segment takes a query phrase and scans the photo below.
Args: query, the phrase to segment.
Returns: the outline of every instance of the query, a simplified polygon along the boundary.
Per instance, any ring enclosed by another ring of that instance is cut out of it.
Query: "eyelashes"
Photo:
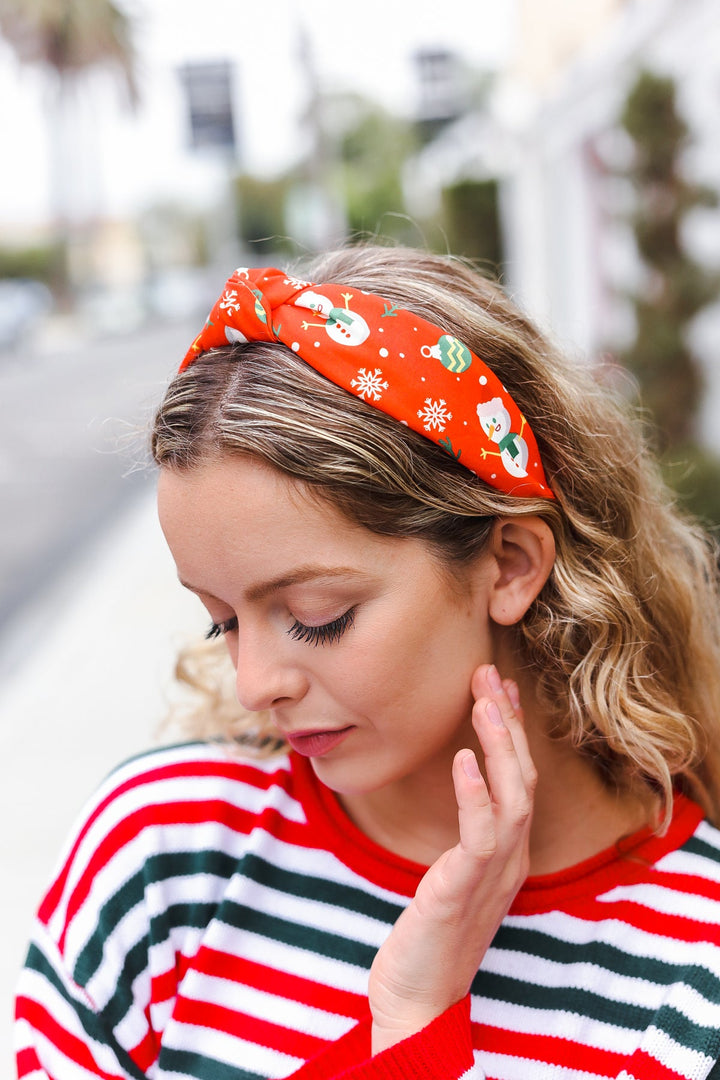
[[[289,635],[295,640],[304,642],[315,646],[338,642],[346,631],[354,624],[355,609],[351,608],[342,615],[328,623],[317,626],[308,626],[296,620],[288,631]]]
[[[212,640],[238,629],[238,622],[237,617],[233,617],[225,621],[218,623],[212,623],[205,635],[205,640]]]
[[[355,609],[351,608],[342,615],[328,623],[320,625],[306,625],[296,619],[287,632],[294,640],[303,642],[315,647],[338,642],[346,631],[352,627],[355,617]],[[238,617],[233,617],[225,621],[211,624],[205,635],[206,640],[213,640],[238,629]]]

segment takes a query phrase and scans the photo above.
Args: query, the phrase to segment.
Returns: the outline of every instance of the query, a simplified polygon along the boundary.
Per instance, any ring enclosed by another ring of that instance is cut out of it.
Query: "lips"
[[[327,753],[339,744],[352,731],[352,725],[341,729],[329,730],[311,730],[284,734],[286,739],[293,749],[302,756],[311,757],[321,756]]]

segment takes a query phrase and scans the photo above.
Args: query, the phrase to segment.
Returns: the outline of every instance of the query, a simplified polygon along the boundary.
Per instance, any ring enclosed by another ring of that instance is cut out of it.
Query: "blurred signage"
[[[180,78],[185,90],[189,116],[191,145],[193,149],[222,149],[236,155],[236,131],[233,107],[233,81],[234,65],[228,61],[186,63],[180,69]]]
[[[462,97],[459,60],[455,53],[445,48],[428,48],[417,51],[414,56],[419,83],[420,97],[418,113],[418,119],[421,126],[430,137],[459,117],[462,111]]]

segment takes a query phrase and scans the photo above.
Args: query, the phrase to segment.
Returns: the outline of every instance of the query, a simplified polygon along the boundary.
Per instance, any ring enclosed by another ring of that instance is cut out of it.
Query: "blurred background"
[[[162,723],[173,697],[172,667],[177,648],[206,626],[195,602],[182,594],[154,518],[154,479],[144,447],[151,410],[231,270],[238,264],[287,265],[329,245],[376,237],[475,258],[564,346],[643,407],[664,468],[682,503],[714,529],[720,522],[720,11],[717,0],[370,0],[347,10],[334,0],[276,0],[270,5],[218,0],[0,0],[0,795],[5,826],[0,844],[3,880],[0,1006],[0,1053],[9,1060],[11,996],[30,921],[73,817],[90,791],[117,761],[173,734]]]

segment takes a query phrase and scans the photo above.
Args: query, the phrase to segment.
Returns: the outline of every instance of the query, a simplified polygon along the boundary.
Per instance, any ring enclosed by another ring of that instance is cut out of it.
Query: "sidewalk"
[[[4,827],[0,839],[0,864],[3,878],[0,953],[4,958],[0,980],[0,1076],[15,1076],[10,1030],[13,991],[26,946],[30,922],[72,823],[85,800],[111,768],[130,755],[174,735],[158,730],[165,716],[174,660],[179,646],[204,631],[207,621],[197,600],[182,590],[156,520],[154,484],[91,547],[81,553],[49,591],[18,617],[0,643],[0,669],[6,673],[0,686],[0,802]]]

